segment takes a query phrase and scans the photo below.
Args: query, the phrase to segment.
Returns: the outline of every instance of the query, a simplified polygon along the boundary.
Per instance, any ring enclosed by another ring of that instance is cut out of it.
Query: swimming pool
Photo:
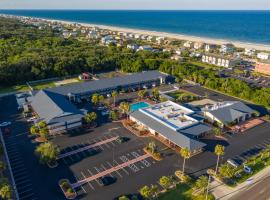
[[[149,104],[145,102],[140,102],[132,104],[131,105],[130,110],[132,111],[136,111],[142,108],[145,108],[149,106]]]

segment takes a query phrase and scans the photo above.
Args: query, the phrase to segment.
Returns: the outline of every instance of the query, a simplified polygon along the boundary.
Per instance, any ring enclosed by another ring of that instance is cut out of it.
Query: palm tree
[[[60,152],[60,150],[57,146],[50,142],[45,142],[47,143],[43,143],[38,146],[37,147],[35,151],[36,155],[38,156],[40,161],[42,164],[55,162],[57,159]]]
[[[95,105],[97,105],[99,102],[99,98],[98,94],[93,94],[91,98],[91,102]]]
[[[198,189],[202,189],[204,193],[208,185],[208,177],[204,175],[202,176],[201,176],[197,179],[195,183],[195,187]]]
[[[152,94],[155,99],[158,100],[160,96],[159,90],[156,88],[152,90]]]
[[[156,150],[156,145],[154,141],[150,142],[148,145],[149,150],[150,149],[152,154],[154,154]]]
[[[225,147],[221,145],[220,146],[219,144],[215,146],[215,153],[217,156],[217,161],[215,173],[216,175],[217,173],[219,161],[221,155],[224,155],[225,151]]]
[[[118,94],[118,92],[117,91],[113,91],[111,95],[113,98],[114,102],[114,106],[115,108],[116,97]]]
[[[122,112],[126,114],[128,118],[128,114],[130,110],[130,104],[127,102],[122,102],[120,105],[120,110],[121,108]]]
[[[222,132],[220,128],[215,127],[214,126],[213,131],[216,136],[218,136],[222,135]]]
[[[86,114],[84,118],[84,120],[87,121],[85,122],[89,124],[97,119],[97,114],[94,112],[89,112],[91,113]]]
[[[184,158],[183,165],[182,173],[184,174],[185,167],[185,163],[186,159],[190,158],[191,156],[191,155],[190,151],[186,148],[181,148],[180,153],[181,157],[183,157]]]
[[[99,103],[103,103],[104,99],[104,96],[103,95],[99,95],[98,97],[98,101]]]
[[[141,90],[138,92],[138,96],[141,98],[145,98],[145,97],[147,93],[147,91],[145,90]]]
[[[33,136],[34,135],[39,133],[39,129],[38,126],[34,125],[30,128],[30,132]]]

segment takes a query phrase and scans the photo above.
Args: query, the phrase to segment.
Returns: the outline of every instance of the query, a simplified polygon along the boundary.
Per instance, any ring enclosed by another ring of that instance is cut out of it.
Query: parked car
[[[240,166],[240,164],[233,160],[232,159],[228,159],[227,162],[229,164],[233,167],[236,168]]]
[[[2,122],[0,125],[0,127],[5,127],[11,125],[11,122],[7,121],[9,122]]]
[[[244,172],[248,174],[254,173],[253,172],[253,171],[251,167],[247,165],[245,165],[243,169]]]
[[[104,110],[101,112],[102,116],[109,115],[110,111],[108,110]]]
[[[130,140],[128,137],[120,137],[116,139],[117,142],[122,143],[126,142]]]
[[[105,176],[105,177],[98,178],[97,181],[101,184],[99,185],[106,186],[110,185],[114,183],[115,183],[117,179],[114,177],[109,176]]]
[[[32,118],[27,119],[27,122],[31,122],[35,121],[36,118],[34,117],[30,117]]]

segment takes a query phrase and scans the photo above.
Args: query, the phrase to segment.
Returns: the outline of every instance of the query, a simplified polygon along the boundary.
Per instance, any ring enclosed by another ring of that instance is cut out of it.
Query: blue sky
[[[224,10],[229,9],[240,10],[247,9],[251,10],[266,9],[270,10],[270,0],[0,0],[0,9],[143,9],[147,10],[152,9],[171,9],[176,10],[189,9],[187,10],[202,9],[206,10],[213,9]]]

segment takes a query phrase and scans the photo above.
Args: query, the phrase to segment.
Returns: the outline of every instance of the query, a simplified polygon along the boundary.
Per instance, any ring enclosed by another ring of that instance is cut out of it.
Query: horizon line
[[[51,10],[72,11],[270,11],[270,7],[269,9],[84,9],[78,8],[74,9],[64,8],[1,8],[0,10],[31,10],[47,11]]]

